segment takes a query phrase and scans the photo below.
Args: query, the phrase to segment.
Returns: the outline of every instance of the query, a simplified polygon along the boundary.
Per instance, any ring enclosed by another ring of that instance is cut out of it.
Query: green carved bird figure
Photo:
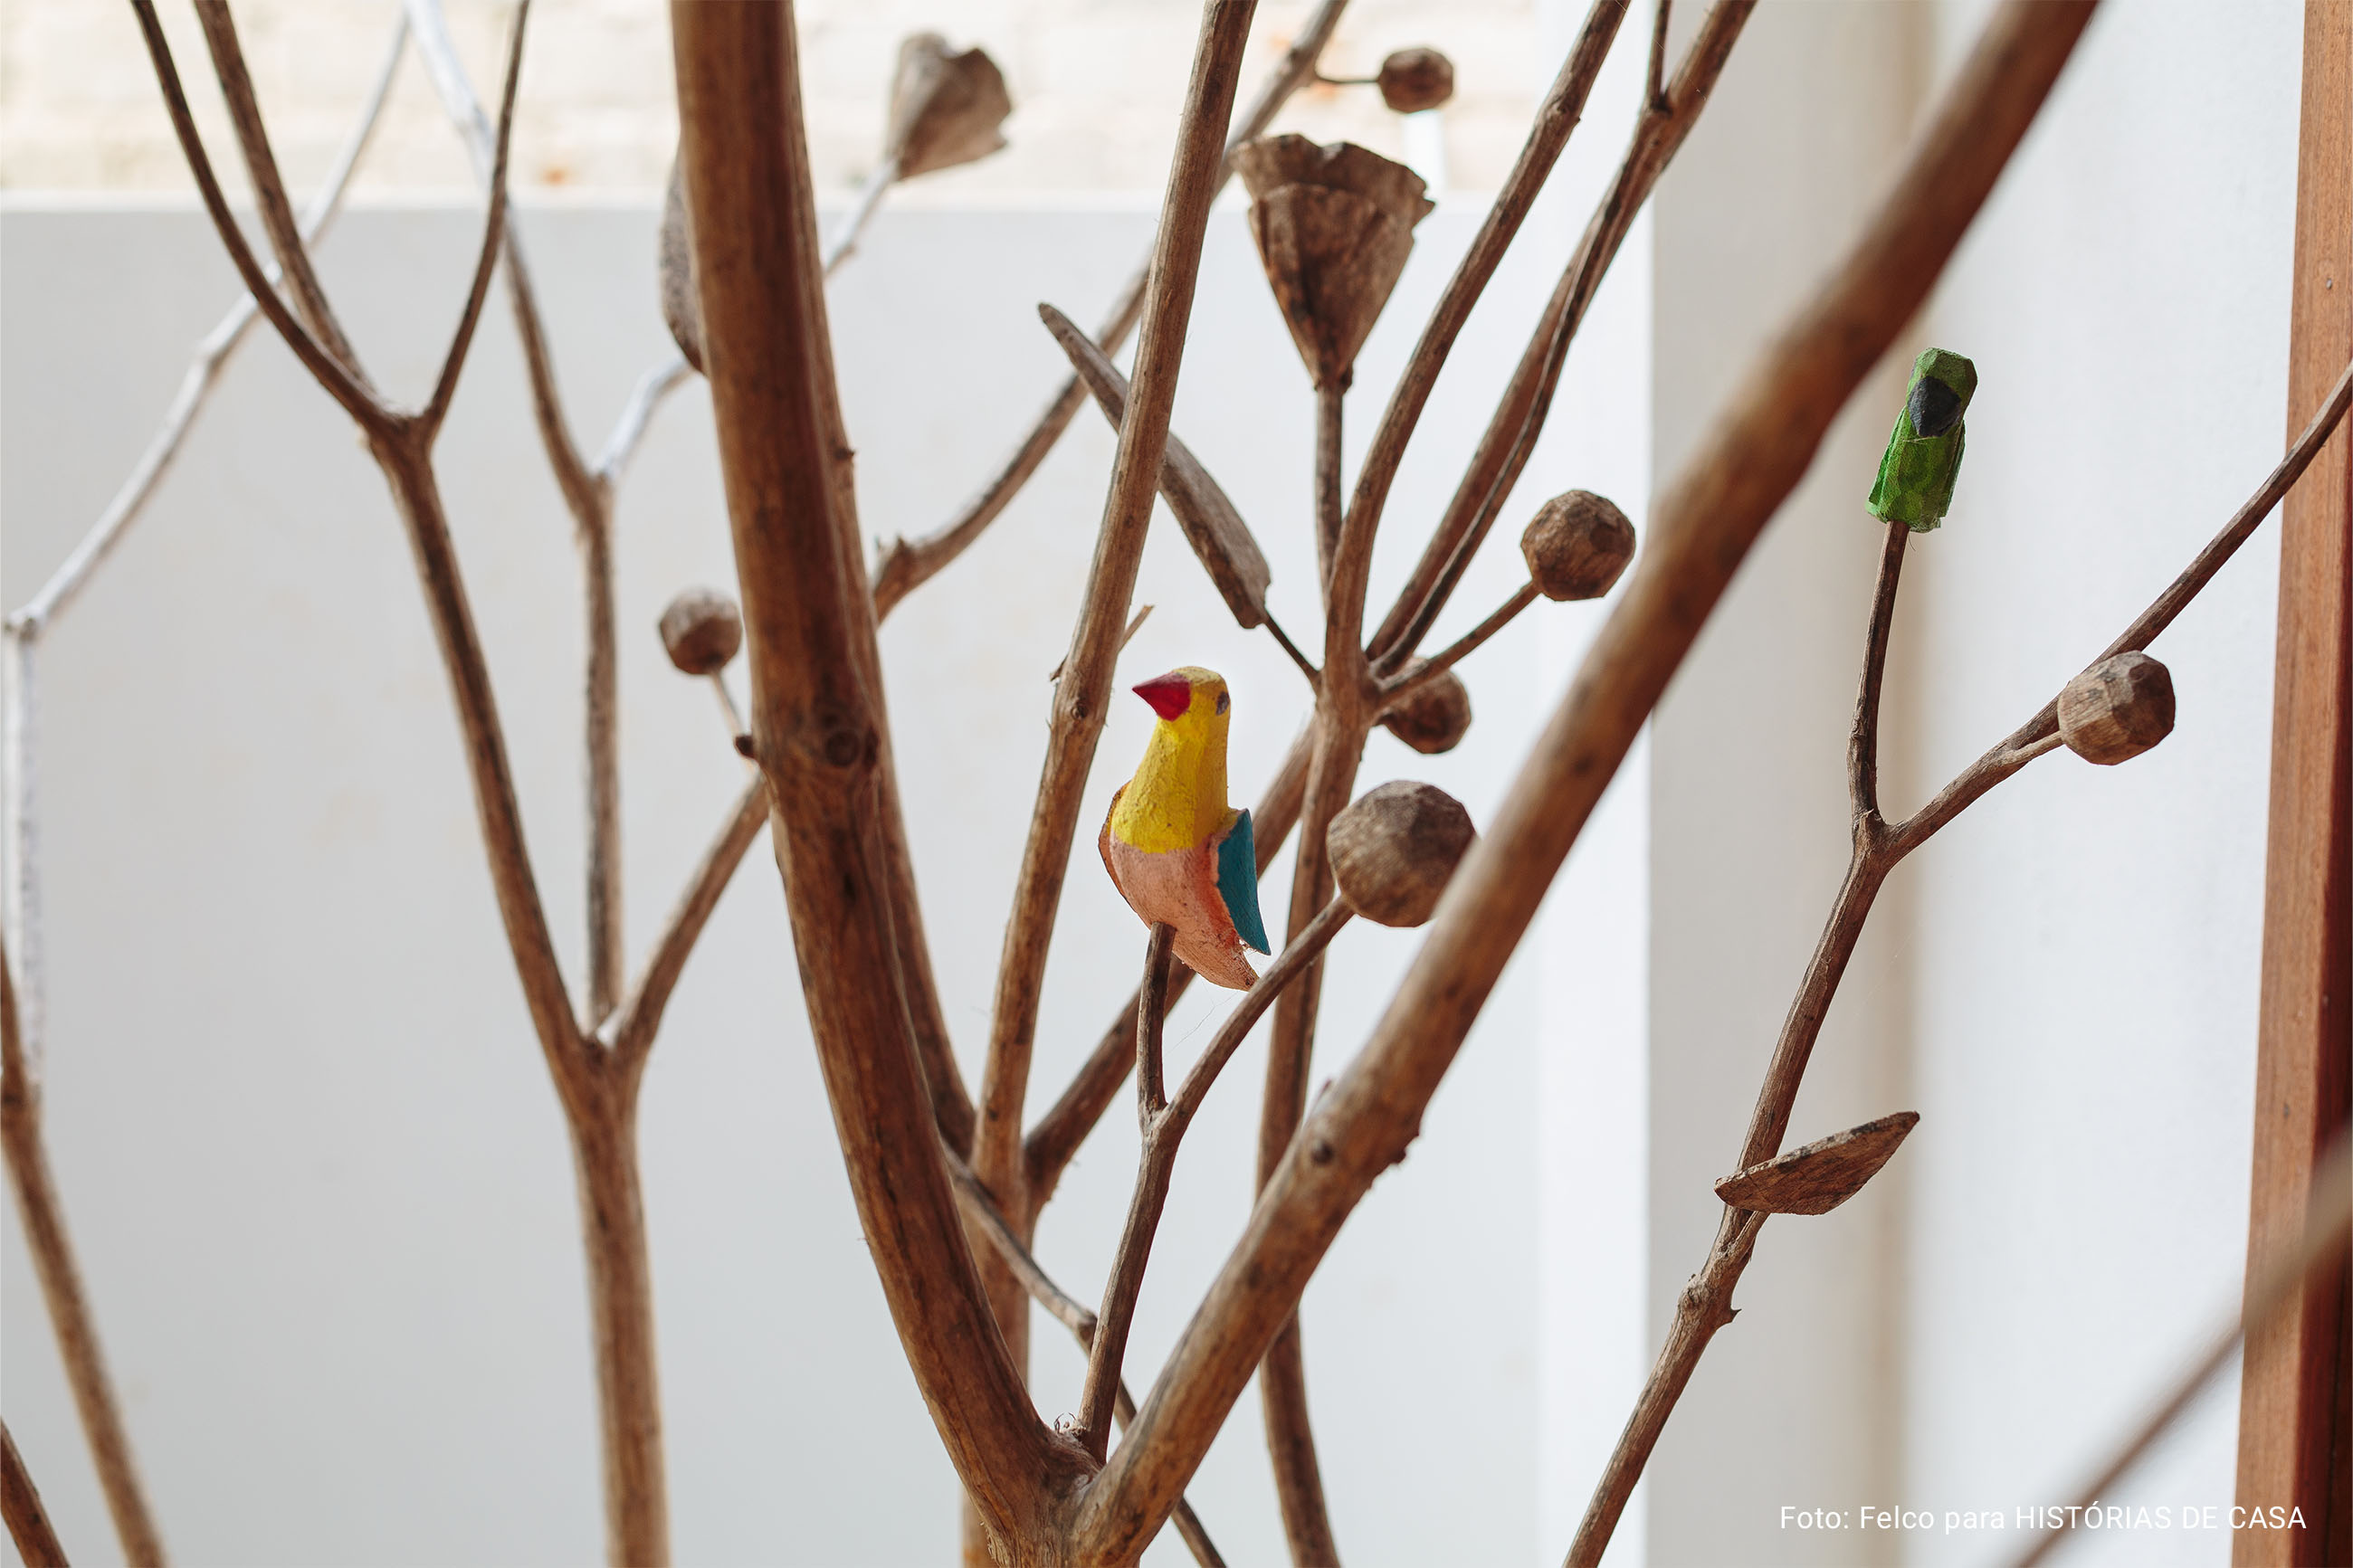
[[[1134,687],[1158,717],[1134,777],[1115,794],[1098,845],[1114,886],[1143,921],[1172,926],[1174,953],[1205,979],[1229,988],[1246,989],[1257,980],[1242,949],[1270,952],[1258,902],[1257,868],[1250,813],[1228,805],[1226,760],[1230,702],[1225,679],[1207,668],[1182,667]]]
[[[1867,503],[1869,511],[1884,521],[1903,521],[1917,533],[1937,528],[1949,508],[1965,447],[1965,412],[1976,388],[1977,376],[1972,361],[1934,347],[1921,353],[1915,363],[1905,402],[1899,413]]]

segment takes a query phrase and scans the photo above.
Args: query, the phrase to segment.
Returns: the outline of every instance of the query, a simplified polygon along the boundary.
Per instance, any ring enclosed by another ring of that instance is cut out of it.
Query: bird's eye
[[[1226,692],[1220,691],[1217,698],[1215,705],[1215,711],[1219,714],[1223,714],[1228,711],[1229,705],[1229,697]]]

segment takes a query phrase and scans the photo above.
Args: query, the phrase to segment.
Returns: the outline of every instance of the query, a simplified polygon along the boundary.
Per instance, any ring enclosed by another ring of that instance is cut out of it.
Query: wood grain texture
[[[670,9],[684,163],[704,342],[753,679],[752,735],[774,801],[772,824],[810,1024],[861,1225],[911,1369],[968,1496],[1009,1562],[1042,1562],[1032,1543],[1056,1540],[1061,1502],[1090,1467],[1084,1454],[1038,1419],[981,1284],[951,1187],[901,972],[882,821],[890,804],[871,598],[863,591],[849,447],[834,378],[792,13],[785,6],[681,0]]]
[[[40,1085],[27,1068],[10,961],[0,950],[0,1137],[28,1251],[33,1258],[59,1353],[111,1516],[126,1561],[139,1568],[161,1568],[165,1555],[135,1464],[46,1153]],[[21,1533],[16,1538],[29,1565],[36,1560]]]
[[[2258,1264],[2301,1232],[2321,1153],[2348,1121],[2348,1058],[2353,1040],[2353,772],[2348,766],[2348,596],[2353,589],[2353,438],[2339,429],[2284,504],[2249,1240],[2250,1289]],[[2348,1370],[2347,1273],[2342,1266],[2307,1288],[2300,1302],[2248,1339],[2243,1352],[2236,1500],[2243,1506],[2291,1503],[2303,1511],[2303,1529],[2239,1532],[2232,1559],[2241,1568],[2277,1568],[2353,1560],[2353,1524],[2344,1489],[2353,1454],[2344,1403]],[[2310,0],[2306,16],[2288,406],[2291,430],[2353,355],[2353,4]]]
[[[0,1421],[0,1514],[26,1568],[67,1568],[68,1561],[31,1475],[5,1423]]]
[[[1815,1215],[1829,1213],[1860,1192],[1894,1154],[1919,1120],[1918,1113],[1906,1111],[1875,1120],[1806,1145],[1716,1182],[1715,1191],[1727,1205],[1756,1213],[1779,1213]]]

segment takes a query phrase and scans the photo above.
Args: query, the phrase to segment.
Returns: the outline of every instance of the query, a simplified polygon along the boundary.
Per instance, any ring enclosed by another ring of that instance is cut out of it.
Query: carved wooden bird
[[[1949,509],[1967,440],[1964,416],[1977,385],[1974,363],[1963,356],[1931,347],[1915,359],[1904,408],[1898,415],[1867,503],[1868,510],[1882,520],[1905,522],[1915,533],[1936,529]]]
[[[1175,954],[1208,981],[1228,987],[1246,990],[1257,978],[1243,952],[1245,945],[1263,954],[1270,951],[1260,910],[1251,814],[1229,807],[1227,798],[1227,747],[1230,701],[1225,679],[1204,668],[1182,667],[1133,688],[1158,715],[1142,763],[1134,777],[1115,794],[1098,844],[1112,881],[1144,921],[1172,926]]]

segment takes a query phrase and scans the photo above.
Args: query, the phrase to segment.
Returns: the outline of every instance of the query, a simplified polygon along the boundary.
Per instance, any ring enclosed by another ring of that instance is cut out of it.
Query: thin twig
[[[1627,12],[1629,0],[1596,0],[1535,117],[1528,137],[1488,213],[1454,272],[1407,362],[1361,464],[1343,531],[1370,540],[1414,431],[1454,343],[1579,122],[1589,93]]]
[[[1163,1055],[1163,1039],[1175,929],[1163,921],[1152,924],[1135,1019],[1137,1110],[1142,1145],[1138,1178],[1127,1224],[1108,1279],[1092,1344],[1080,1412],[1079,1437],[1091,1455],[1100,1462],[1107,1450],[1114,1395],[1154,1234],[1167,1189],[1167,1165],[1159,1156],[1159,1122],[1166,1106]]]
[[[198,344],[182,383],[150,443],[87,533],[38,592],[6,619],[10,633],[37,637],[72,602],[142,510],[178,452],[196,416],[259,311],[250,293],[244,293]],[[339,215],[349,181],[378,123],[406,50],[408,31],[406,16],[396,18],[391,39],[359,119],[302,216],[299,233],[305,247],[316,246]],[[265,279],[275,285],[282,272],[274,260],[264,268]]]
[[[2114,1495],[2114,1489],[2227,1365],[2243,1339],[2262,1331],[2305,1290],[2341,1267],[2353,1225],[2353,1144],[2342,1136],[2316,1171],[2303,1235],[2268,1261],[2244,1294],[2242,1310],[2172,1382],[2168,1392],[2066,1508],[2043,1510],[2062,1517],[2016,1559],[2015,1568],[2037,1568],[2102,1497]]]
[[[1645,108],[1610,187],[1598,204],[1448,507],[1393,607],[1368,645],[1384,672],[1401,667],[1438,616],[1517,480],[1542,429],[1568,347],[1640,209],[1702,114],[1756,0],[1717,0],[1682,58],[1663,108]],[[1365,478],[1359,474],[1359,505],[1366,499]],[[1369,457],[1364,473],[1376,471]]]
[[[1271,614],[1262,615],[1262,623],[1285,654],[1290,658],[1307,681],[1312,694],[1320,685],[1321,672],[1317,666],[1301,650]]]
[[[151,0],[132,0],[173,126],[210,218],[245,286],[259,310],[305,367],[366,431],[380,436],[392,431],[396,414],[337,360],[293,314],[257,260],[229,207],[195,124],[171,51]]]
[[[1664,112],[1668,107],[1664,70],[1667,39],[1671,16],[1671,0],[1656,0],[1647,79],[1647,102],[1654,112]]]
[[[1892,520],[1884,524],[1883,549],[1866,636],[1866,649],[1855,718],[1851,731],[1848,764],[1851,810],[1856,833],[1879,826],[1878,756],[1882,691],[1900,574],[1911,529],[1905,523]]]
[[[2281,462],[2174,581],[2092,663],[2096,664],[2121,652],[2144,650],[2220,571],[2303,475],[2353,405],[2353,362],[2348,364]],[[1908,820],[1893,829],[1896,840],[1907,851],[1942,827],[1990,788],[2057,743],[2056,697],[2027,721],[1961,773]]]
[[[195,8],[252,185],[263,228],[300,315],[326,350],[364,386],[371,384],[327,299],[299,229],[266,131],[227,0],[195,0]]]
[[[498,259],[509,205],[506,174],[523,42],[531,0],[519,0],[511,34],[497,127],[483,232],[475,273],[460,318],[433,390],[417,417],[428,442],[439,430],[455,391]]]
[[[1315,418],[1314,496],[1314,538],[1319,584],[1328,591],[1342,524],[1344,504],[1342,488],[1343,416],[1347,384],[1344,380],[1315,386]]]
[[[1394,707],[1409,700],[1417,691],[1461,661],[1511,622],[1539,595],[1535,582],[1525,583],[1493,612],[1449,647],[1383,680],[1382,692],[1385,705]]]
[[[828,245],[823,262],[824,271],[829,276],[854,250],[862,233],[880,205],[882,198],[899,176],[899,160],[894,156],[879,163],[861,184],[849,210]]]
[[[683,356],[674,353],[640,374],[634,386],[593,469],[598,479],[607,488],[617,487],[644,437],[653,412],[669,395],[692,374]]]
[[[948,523],[916,540],[899,539],[884,549],[874,568],[871,585],[878,619],[886,618],[902,599],[959,556],[1002,513],[1043,463],[1086,399],[1085,389],[1075,374],[1066,381],[998,471]],[[1261,134],[1288,98],[1314,77],[1315,63],[1332,37],[1348,0],[1324,0],[1294,36],[1291,48],[1229,134],[1219,176],[1219,189],[1233,173],[1235,150]],[[1106,353],[1115,353],[1140,318],[1150,268],[1149,256],[1130,279],[1093,338]]]
[[[1071,1331],[1082,1352],[1091,1352],[1097,1321],[1095,1313],[1061,1289],[1044,1270],[970,1171],[950,1150],[945,1154],[960,1209],[992,1246],[1034,1300]],[[1188,1502],[1179,1500],[1171,1520],[1201,1568],[1224,1568],[1224,1563]],[[1134,1420],[1134,1401],[1124,1379],[1119,1384],[1113,1414],[1123,1427]]]
[[[62,1362],[94,1464],[124,1556],[136,1568],[161,1565],[166,1559],[139,1476],[48,1163],[42,1126],[42,1089],[27,1067],[8,954],[0,947],[0,1136],[28,1250],[32,1255]]]
[[[29,1471],[4,1420],[0,1422],[0,1512],[26,1568],[67,1568],[68,1561]]]
[[[1484,836],[1457,869],[1414,962],[1375,1032],[1303,1124],[1248,1226],[1139,1411],[1135,1425],[1081,1502],[1075,1543],[1080,1558],[1124,1559],[1151,1536],[1286,1320],[1347,1215],[1417,1136],[1425,1108],[1610,778],[1749,548],[1802,475],[1834,417],[1925,298],[2035,114],[2088,19],[2088,6],[2015,0],[1999,9],[1908,158],[1899,181],[1848,257],[1756,366],[1654,510],[1651,535],[1568,691]]]
[[[742,794],[725,824],[701,860],[668,919],[641,974],[610,1023],[613,1052],[628,1072],[640,1068],[659,1028],[663,1010],[706,923],[769,815],[765,781],[755,775]]]

